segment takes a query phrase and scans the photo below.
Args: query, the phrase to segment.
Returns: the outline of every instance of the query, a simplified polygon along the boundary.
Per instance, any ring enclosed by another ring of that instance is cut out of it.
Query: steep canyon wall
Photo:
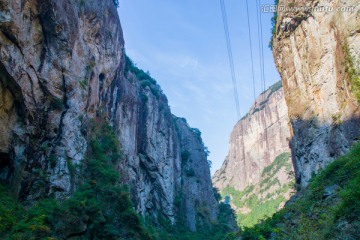
[[[307,1],[297,0],[290,4],[286,1],[279,1],[279,5],[290,7],[308,7],[306,11],[302,10],[296,11],[279,11],[277,15],[276,33],[273,40],[273,51],[276,65],[281,75],[291,123],[291,144],[292,154],[296,175],[296,182],[302,186],[306,186],[311,176],[339,156],[347,152],[354,142],[358,140],[360,134],[359,103],[359,81],[360,39],[360,21],[359,16],[360,2],[355,0],[345,1],[340,0],[328,1]],[[334,10],[320,10],[326,7]]]
[[[217,210],[218,206],[213,193],[207,159],[201,137],[185,123],[172,116],[165,96],[154,80],[127,60],[124,53],[124,43],[121,26],[116,8],[112,0],[48,1],[39,0],[21,1],[4,0],[0,2],[0,177],[1,181],[9,184],[21,200],[34,200],[50,196],[61,198],[71,195],[78,187],[78,178],[87,147],[87,121],[98,116],[105,117],[112,126],[120,142],[124,158],[117,167],[123,177],[122,181],[130,186],[132,199],[138,212],[154,219],[165,217],[174,223],[182,212],[187,227],[191,230],[196,230],[198,224],[205,224],[216,221]],[[186,150],[192,160],[183,165],[181,153]],[[183,169],[193,169],[194,175]]]

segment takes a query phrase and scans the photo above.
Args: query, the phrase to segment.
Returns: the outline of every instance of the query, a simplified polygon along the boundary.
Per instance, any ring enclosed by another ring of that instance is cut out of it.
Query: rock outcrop
[[[217,170],[212,179],[214,186],[222,190],[228,185],[239,191],[243,190],[248,186],[259,183],[263,169],[272,163],[279,154],[290,151],[288,142],[290,135],[288,123],[287,107],[285,103],[284,94],[279,81],[278,83],[271,87],[257,98],[256,101],[249,111],[233,128],[230,138],[230,148],[227,156],[221,168]]]
[[[126,61],[121,26],[113,0],[47,1],[39,0],[21,1],[5,0],[0,2],[0,168],[0,180],[9,183],[13,190],[23,200],[33,200],[50,196],[61,198],[66,197],[76,190],[81,166],[87,147],[87,120],[101,115],[106,117],[112,126],[120,142],[125,159],[117,166],[123,177],[122,181],[130,186],[132,199],[138,212],[156,219],[164,217],[174,222],[180,218],[180,212],[184,212],[183,220],[190,230],[196,230],[197,225],[216,221],[217,203],[213,193],[205,151],[200,137],[181,120],[174,120],[166,99],[160,88],[152,78]],[[182,165],[181,152],[186,150],[190,153],[188,162]],[[193,168],[194,174],[189,172]]]
[[[121,164],[120,169],[124,169],[125,182],[130,184],[134,203],[138,211],[144,215],[149,214],[155,217],[165,216],[174,222],[177,217],[186,224],[190,230],[196,230],[196,223],[205,222],[197,218],[205,212],[204,218],[208,224],[216,221],[217,213],[217,204],[212,187],[209,168],[206,153],[199,132],[189,127],[186,122],[173,116],[168,105],[167,99],[153,78],[134,66],[128,57],[124,69],[124,76],[114,85],[111,102],[113,102],[110,109],[113,123],[119,137],[126,159]],[[188,152],[189,160],[184,163],[184,152]]]
[[[231,134],[229,153],[220,170],[215,173],[212,179],[214,186],[220,190],[221,194],[231,205],[236,210],[237,216],[238,224],[242,226],[251,226],[267,215],[271,215],[279,209],[290,197],[292,189],[294,183],[292,173],[292,165],[290,156],[289,141],[290,134],[287,107],[285,102],[283,89],[279,81],[258,97],[248,113],[235,125]]]
[[[359,18],[360,2],[355,0],[344,1],[338,0],[331,1],[315,0],[311,1],[295,0],[290,5],[287,1],[281,0],[278,6],[285,6],[285,10],[278,12],[276,30],[273,41],[273,51],[277,67],[281,75],[291,124],[291,144],[292,154],[296,175],[296,182],[302,186],[306,186],[312,175],[339,156],[347,152],[352,145],[360,136],[359,86],[360,34],[360,23]],[[296,11],[286,11],[292,7]]]

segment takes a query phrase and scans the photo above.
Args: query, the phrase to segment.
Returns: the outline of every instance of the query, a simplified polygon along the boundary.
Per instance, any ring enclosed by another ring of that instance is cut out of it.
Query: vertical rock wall
[[[124,42],[118,14],[113,0],[46,1],[42,0],[2,0],[0,6],[0,180],[9,184],[22,200],[33,200],[54,195],[59,198],[69,196],[78,186],[79,171],[87,148],[86,125],[87,120],[99,115],[107,117],[120,141],[125,158],[117,168],[122,174],[124,183],[129,184],[133,201],[138,212],[157,220],[160,216],[169,219],[174,223],[179,217],[181,210],[185,212],[183,219],[189,229],[194,230],[200,225],[216,221],[217,205],[212,189],[209,170],[201,138],[191,133],[191,129],[185,124],[180,123],[177,131],[165,96],[158,85],[142,82],[135,73],[126,68],[124,52]],[[196,171],[195,177],[189,175],[181,163],[181,152],[185,148],[190,152],[192,161],[185,166]],[[180,194],[183,198],[177,199]]]
[[[288,141],[290,136],[288,121],[287,107],[285,103],[284,94],[280,81],[258,97],[246,116],[237,123],[234,127],[230,137],[230,147],[229,152],[222,166],[214,175],[212,179],[214,186],[222,190],[228,185],[239,191],[243,190],[248,186],[258,183],[261,179],[261,174],[264,168],[271,164],[279,154],[286,152],[290,152]]]
[[[84,116],[92,117],[101,106],[106,104],[105,96],[113,79],[122,57],[124,44],[121,27],[113,1],[98,1],[94,0],[73,2],[65,1],[43,1],[39,0],[23,1],[4,0],[0,2],[0,53],[1,99],[0,124],[1,134],[1,179],[12,184],[15,191],[19,193],[22,199],[35,199],[53,194],[59,197],[70,194],[76,187],[69,171],[68,164],[80,165],[84,156],[87,144],[81,129]]]
[[[291,133],[291,147],[297,183],[306,186],[313,173],[324,167],[335,158],[347,152],[353,143],[358,140],[360,133],[359,104],[355,92],[359,80],[354,75],[358,74],[360,59],[360,20],[359,16],[360,4],[358,0],[336,0],[332,1],[322,0],[313,1],[296,0],[290,4],[286,1],[279,0],[279,6],[289,7],[307,7],[308,11],[301,10],[297,11],[278,11],[276,31],[274,38],[273,51],[277,67],[281,75],[292,128]]]
[[[125,71],[124,77],[120,77],[112,93],[114,104],[111,109],[112,120],[126,157],[120,167],[126,182],[130,184],[134,203],[138,211],[144,215],[148,214],[155,218],[164,217],[169,218],[172,222],[185,223],[190,230],[195,231],[198,226],[208,226],[217,220],[218,204],[215,199],[211,183],[210,172],[204,147],[200,136],[195,133],[184,120],[174,117],[170,111],[166,96],[162,93],[161,89],[151,77],[140,74],[138,69],[134,68],[133,70]],[[185,150],[189,153],[189,160],[185,165],[182,156]],[[139,80],[139,76],[145,77]]]

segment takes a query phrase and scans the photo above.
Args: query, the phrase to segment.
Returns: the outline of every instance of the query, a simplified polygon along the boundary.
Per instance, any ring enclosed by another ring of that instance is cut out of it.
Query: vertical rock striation
[[[234,127],[230,137],[230,148],[227,156],[222,166],[214,175],[212,179],[214,186],[222,190],[228,185],[239,191],[243,190],[248,186],[258,183],[261,179],[261,174],[264,168],[271,164],[279,154],[290,151],[288,141],[290,134],[288,124],[287,107],[285,103],[284,95],[280,81],[258,97],[256,101],[249,111]]]
[[[92,117],[101,107],[106,105],[106,98],[123,54],[124,41],[116,9],[112,1],[82,1],[71,3],[67,1],[43,1],[39,0],[23,1],[4,1],[0,2],[0,45],[1,97],[2,101],[0,123],[2,134],[0,151],[2,156],[1,179],[10,183],[22,199],[35,199],[54,194],[59,197],[70,194],[76,187],[69,171],[68,164],[79,165],[84,156],[87,146],[82,127],[82,120],[84,116]]]
[[[174,120],[166,99],[160,88],[152,78],[128,62],[125,57],[122,31],[116,8],[112,0],[47,1],[39,0],[19,1],[5,0],[0,3],[0,180],[9,184],[22,200],[33,200],[54,195],[58,198],[66,197],[76,190],[81,166],[87,147],[87,120],[99,115],[104,116],[109,120],[120,142],[125,157],[118,167],[123,177],[122,181],[130,186],[132,199],[138,212],[154,219],[167,218],[174,222],[180,219],[180,212],[184,212],[182,219],[190,230],[195,230],[199,226],[216,221],[217,210],[218,206],[213,193],[208,166],[201,138],[182,120]],[[190,153],[190,160],[186,164],[182,163],[181,154],[184,149]],[[189,174],[188,169],[193,169],[195,174]]]
[[[249,111],[234,127],[230,139],[230,148],[227,156],[222,166],[214,175],[212,179],[214,186],[220,190],[222,196],[229,200],[231,205],[236,210],[238,224],[242,226],[252,226],[267,215],[269,216],[282,207],[286,200],[290,198],[293,181],[291,174],[293,169],[290,156],[289,141],[290,134],[287,107],[285,102],[283,89],[280,81],[272,86],[258,97],[256,101]]]
[[[112,121],[119,137],[124,152],[126,156],[120,167],[126,182],[130,184],[134,204],[137,210],[144,215],[149,214],[155,218],[164,217],[168,218],[173,222],[177,221],[185,224],[190,230],[195,231],[198,224],[208,226],[217,220],[217,204],[212,187],[206,153],[200,136],[181,119],[176,118],[171,114],[166,97],[162,92],[160,87],[150,76],[134,66],[127,57],[123,75],[113,87],[111,111]],[[190,161],[184,164],[182,155],[184,151],[188,152]],[[204,219],[198,218],[202,215]]]
[[[195,230],[197,225],[193,224],[198,222],[200,226],[209,226],[216,221],[217,215],[217,202],[213,202],[214,194],[213,189],[208,187],[212,185],[210,175],[210,171],[209,167],[203,167],[208,165],[207,154],[204,150],[204,145],[202,141],[200,133],[198,129],[190,128],[185,119],[175,118],[175,123],[180,142],[181,158],[181,173],[182,175],[180,196],[178,195],[182,207],[185,211],[184,215],[186,224],[191,230]],[[203,199],[209,199],[206,201]]]
[[[292,154],[296,175],[296,182],[302,186],[306,186],[313,173],[323,168],[337,157],[347,152],[353,143],[358,140],[360,133],[359,104],[357,99],[359,87],[358,73],[360,56],[360,22],[359,18],[360,2],[355,0],[344,1],[340,0],[330,1],[317,0],[309,1],[295,0],[291,5],[296,7],[308,7],[306,12],[301,8],[297,11],[280,11],[277,16],[276,33],[273,40],[273,51],[277,67],[281,75],[291,123],[291,144]],[[279,5],[290,7],[287,1],[279,1]]]

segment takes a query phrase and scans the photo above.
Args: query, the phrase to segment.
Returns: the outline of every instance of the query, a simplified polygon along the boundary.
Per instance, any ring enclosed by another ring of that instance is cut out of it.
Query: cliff
[[[347,152],[354,142],[358,140],[360,133],[359,106],[359,85],[360,27],[359,14],[360,4],[357,0],[343,1],[338,0],[332,1],[305,1],[297,0],[290,4],[285,1],[279,1],[279,5],[286,6],[285,10],[278,12],[273,41],[273,51],[276,64],[282,78],[286,102],[291,123],[291,148],[296,177],[296,182],[302,186],[306,186],[312,175],[322,169],[337,157]],[[302,7],[295,11],[286,11],[291,7]],[[305,5],[308,10],[304,11]]]
[[[225,198],[230,198],[230,203],[237,213],[238,224],[242,226],[251,226],[267,215],[270,216],[280,208],[290,196],[293,185],[292,176],[292,165],[290,157],[289,140],[290,134],[288,124],[288,114],[281,82],[278,82],[258,97],[256,101],[249,111],[234,127],[230,139],[230,147],[229,152],[221,168],[214,175],[212,179],[214,186],[217,187]]]
[[[283,90],[280,81],[258,97],[249,111],[233,128],[230,138],[230,148],[227,156],[221,168],[217,170],[212,179],[214,186],[221,190],[230,185],[240,192],[248,186],[259,183],[263,169],[272,163],[279,154],[290,151],[288,143],[288,139],[290,135],[288,125],[287,107],[285,102]]]
[[[81,185],[83,164],[89,144],[90,129],[88,124],[92,119],[103,118],[110,124],[119,142],[123,157],[116,166],[123,183],[130,186],[131,198],[137,211],[141,214],[157,221],[163,218],[168,219],[173,223],[180,223],[180,214],[184,214],[182,220],[188,229],[195,231],[197,227],[212,223],[217,221],[218,204],[213,193],[206,155],[201,138],[188,125],[172,116],[166,98],[161,89],[149,75],[138,69],[125,57],[122,31],[116,8],[112,0],[62,1],[29,0],[31,1],[1,1],[0,6],[0,139],[0,177],[2,182],[9,184],[11,189],[21,200],[29,202],[52,196],[61,199],[69,198]],[[189,160],[185,165],[180,154],[185,150],[189,152]],[[192,168],[195,174],[188,174]]]
[[[276,213],[271,217],[266,219],[252,228],[248,228],[243,231],[238,233],[233,239],[241,238],[244,239],[293,239],[295,235],[297,239],[359,239],[360,235],[360,225],[359,221],[360,217],[360,191],[359,187],[360,181],[360,144],[356,143],[348,153],[340,157],[326,166],[324,170],[312,178],[310,183],[288,201],[284,208]]]
[[[174,222],[177,217],[181,218],[189,229],[196,231],[197,216],[204,210],[208,213],[205,216],[207,223],[216,222],[217,212],[217,202],[214,196],[206,154],[200,133],[189,127],[186,122],[178,119],[172,115],[165,96],[154,79],[146,73],[135,67],[131,60],[126,57],[126,62],[124,66],[124,77],[114,87],[111,101],[115,103],[111,109],[112,120],[126,158],[120,165],[120,169],[124,169],[125,182],[130,183],[134,203],[138,211],[144,215],[149,214],[155,217],[164,216]],[[184,151],[188,151],[190,160],[185,165],[182,155]]]

